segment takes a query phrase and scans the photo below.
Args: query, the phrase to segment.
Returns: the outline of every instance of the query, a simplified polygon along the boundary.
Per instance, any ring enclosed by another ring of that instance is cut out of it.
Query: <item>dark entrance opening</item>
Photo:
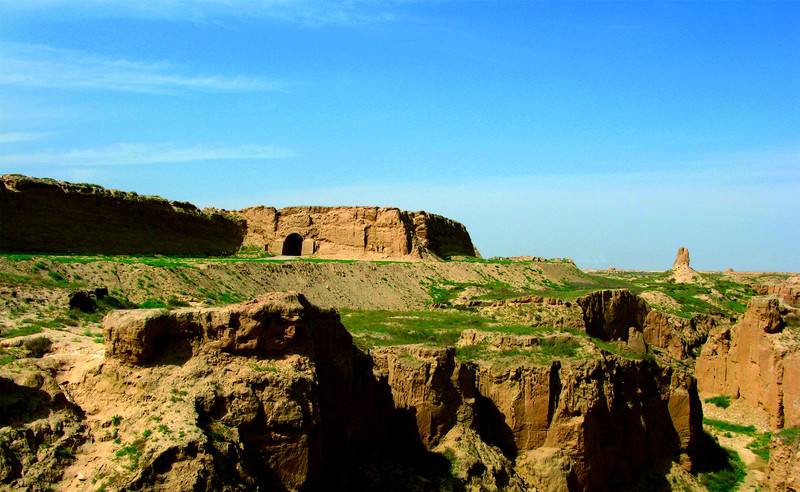
[[[282,254],[288,256],[300,256],[302,251],[302,247],[303,239],[298,233],[291,233],[286,237],[284,241],[282,250]]]

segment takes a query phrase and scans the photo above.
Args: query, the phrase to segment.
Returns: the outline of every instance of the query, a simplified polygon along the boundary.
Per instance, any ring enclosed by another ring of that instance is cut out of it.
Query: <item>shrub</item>
[[[48,337],[42,336],[27,339],[24,343],[24,346],[31,356],[36,358],[40,358],[50,351],[52,346],[52,341]]]

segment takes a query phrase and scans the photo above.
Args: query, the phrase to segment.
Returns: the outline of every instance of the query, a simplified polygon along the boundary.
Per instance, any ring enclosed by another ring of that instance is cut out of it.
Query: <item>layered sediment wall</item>
[[[0,251],[102,254],[153,254],[194,256],[231,255],[239,249],[245,233],[245,222],[235,216],[213,210],[201,210],[191,204],[107,189],[94,185],[77,184],[15,175],[2,175],[0,179]]]
[[[335,312],[317,309],[300,295],[271,293],[241,305],[206,309],[117,311],[106,317],[106,362],[70,391],[89,416],[112,407],[127,425],[137,427],[153,420],[150,413],[158,412],[159,421],[178,424],[186,439],[176,444],[148,439],[137,465],[152,472],[119,477],[125,488],[147,488],[154,483],[170,483],[206,489],[228,484],[290,490],[322,487],[379,490],[393,484],[401,490],[436,479],[437,460],[443,455],[454,456],[454,479],[483,489],[528,490],[559,475],[555,490],[609,490],[633,480],[656,463],[678,461],[691,468],[702,413],[693,378],[688,373],[644,360],[628,360],[610,355],[512,367],[489,361],[476,364],[458,361],[453,347],[400,346],[381,348],[366,354],[356,348]],[[383,479],[387,467],[404,469],[403,475]],[[137,392],[121,381],[137,381]],[[242,463],[239,468],[225,467],[221,463]],[[188,416],[172,420],[171,412]],[[95,395],[102,389],[102,403]]]

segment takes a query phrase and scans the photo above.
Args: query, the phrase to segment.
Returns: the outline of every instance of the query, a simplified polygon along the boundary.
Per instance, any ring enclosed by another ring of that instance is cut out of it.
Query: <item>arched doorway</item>
[[[303,239],[298,233],[290,233],[285,239],[283,243],[282,254],[288,256],[300,256],[302,251],[302,247]]]

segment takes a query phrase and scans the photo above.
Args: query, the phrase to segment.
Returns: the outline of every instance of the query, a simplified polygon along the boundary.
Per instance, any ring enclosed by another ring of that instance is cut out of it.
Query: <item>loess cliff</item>
[[[456,358],[456,348],[407,345],[363,351],[357,348],[335,311],[316,308],[301,295],[273,293],[242,304],[220,308],[112,311],[105,319],[105,356],[79,365],[70,357],[43,359],[35,372],[3,381],[7,395],[37,394],[45,411],[17,412],[4,400],[0,415],[19,431],[0,437],[0,481],[17,488],[45,482],[78,489],[88,484],[133,490],[323,490],[328,489],[389,490],[529,490],[545,485],[550,490],[611,490],[651,471],[654,463],[678,463],[691,470],[701,429],[701,411],[694,380],[687,372],[644,358],[625,358],[599,349],[578,335],[558,334],[579,356],[546,361],[529,357],[510,365],[508,349],[533,350],[552,342],[553,335],[497,337],[488,333],[466,332],[458,346],[500,351],[497,357]],[[32,431],[43,437],[31,441],[23,437]]]
[[[728,395],[742,400],[752,408],[764,411],[768,415],[770,427],[776,429],[800,425],[800,337],[795,326],[788,327],[783,315],[793,312],[791,318],[796,320],[796,310],[781,305],[778,299],[773,297],[760,297],[752,299],[741,321],[733,327],[716,332],[704,346],[696,365],[696,373],[702,393]]]
[[[245,233],[245,222],[228,214],[212,210],[200,210],[190,204],[106,189],[95,185],[74,184],[48,179],[39,179],[16,175],[2,175],[0,179],[0,251],[106,254],[231,255],[239,249]]]

